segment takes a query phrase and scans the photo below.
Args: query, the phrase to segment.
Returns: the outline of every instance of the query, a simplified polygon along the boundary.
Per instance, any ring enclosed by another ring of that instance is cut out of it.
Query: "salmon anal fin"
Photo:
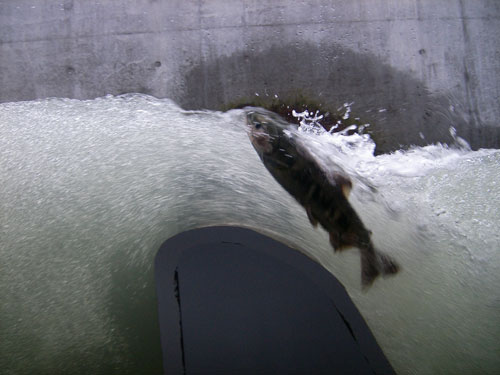
[[[311,211],[311,207],[310,206],[306,206],[306,211],[308,218],[310,222],[313,226],[313,227],[317,227],[318,223],[317,219],[314,218]]]
[[[365,248],[360,248],[361,262],[361,275],[362,287],[366,290],[370,286],[380,273],[379,268],[377,262],[375,251],[372,244],[369,244],[369,246]]]
[[[333,232],[330,232],[329,235],[330,244],[331,244],[335,252],[341,250],[340,243],[340,239],[338,234]]]
[[[341,235],[338,233],[334,231],[333,231],[329,233],[329,235],[330,243],[334,249],[335,252],[339,251],[343,251],[356,246],[357,237],[353,234],[345,233]]]

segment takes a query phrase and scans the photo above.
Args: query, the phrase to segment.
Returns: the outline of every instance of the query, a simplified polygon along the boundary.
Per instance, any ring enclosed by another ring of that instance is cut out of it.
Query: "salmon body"
[[[332,172],[323,170],[308,150],[297,141],[297,125],[289,124],[275,113],[259,108],[245,107],[248,134],[252,144],[266,167],[271,174],[305,209],[311,224],[316,227],[319,223],[329,234],[331,244],[334,250],[338,251],[353,247],[359,248],[361,256],[361,280],[363,287],[370,286],[378,275],[387,275],[397,273],[399,268],[396,262],[386,255],[381,253],[375,249],[371,240],[371,232],[367,230],[360,218],[348,201],[348,196],[353,183],[339,165],[333,165]]]

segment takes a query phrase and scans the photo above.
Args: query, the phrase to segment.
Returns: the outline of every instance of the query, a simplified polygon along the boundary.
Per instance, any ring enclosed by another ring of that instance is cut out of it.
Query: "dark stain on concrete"
[[[334,110],[346,103],[353,103],[352,109],[362,120],[370,124],[372,135],[377,145],[376,153],[385,153],[413,145],[422,146],[438,142],[454,144],[449,130],[451,126],[455,127],[459,136],[467,140],[474,149],[485,147],[500,148],[500,128],[471,124],[467,115],[455,112],[450,108],[461,108],[461,103],[453,103],[449,96],[434,94],[409,72],[400,71],[390,66],[375,55],[356,52],[335,44],[296,43],[292,45],[277,45],[260,51],[256,48],[235,53],[229,56],[205,60],[186,68],[184,76],[185,89],[176,100],[186,109],[224,109],[231,103],[245,100],[257,95],[262,99],[272,101],[276,94],[282,101],[293,100],[299,95],[320,103],[325,110]]]

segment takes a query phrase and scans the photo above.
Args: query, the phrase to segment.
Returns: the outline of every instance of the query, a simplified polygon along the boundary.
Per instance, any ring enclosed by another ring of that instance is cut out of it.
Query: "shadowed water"
[[[303,141],[326,167],[336,161],[352,176],[355,185],[350,200],[372,234],[376,246],[396,259],[403,269],[396,277],[380,279],[366,292],[361,292],[358,250],[334,254],[325,231],[312,228],[303,209],[268,173],[247,138],[242,111],[219,112],[183,111],[175,103],[139,94],[86,101],[60,99],[0,104],[0,366],[8,374],[41,373],[161,373],[161,359],[153,281],[153,259],[162,242],[177,233],[200,226],[228,224],[250,227],[288,243],[321,263],[343,283],[398,374],[494,373],[500,366],[500,295],[497,287],[500,281],[500,150],[451,149],[438,145],[373,157],[373,144],[366,137],[303,133]]]

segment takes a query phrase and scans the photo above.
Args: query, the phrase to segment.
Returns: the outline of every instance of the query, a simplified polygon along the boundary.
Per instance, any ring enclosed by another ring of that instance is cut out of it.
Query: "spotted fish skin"
[[[260,108],[245,107],[247,131],[251,142],[266,168],[285,190],[289,193],[303,206],[312,225],[316,227],[319,223],[329,234],[330,242],[335,252],[352,247],[358,248],[361,255],[361,280],[363,287],[369,287],[379,275],[389,275],[397,273],[399,269],[398,264],[388,256],[376,250],[371,240],[371,232],[367,230],[360,218],[348,201],[348,196],[352,186],[352,182],[340,166],[336,165],[332,169],[336,172],[328,172],[322,169],[308,150],[299,143],[296,136],[297,126],[288,123],[276,114]]]

